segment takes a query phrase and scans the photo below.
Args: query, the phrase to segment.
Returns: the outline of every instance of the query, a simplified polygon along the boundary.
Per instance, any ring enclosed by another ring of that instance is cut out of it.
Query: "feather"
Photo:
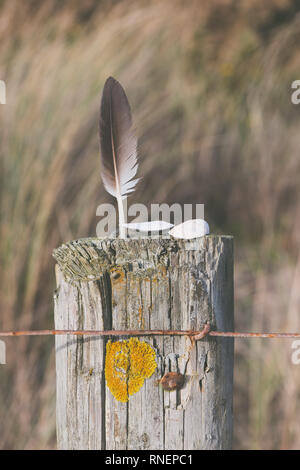
[[[119,218],[119,223],[120,237],[125,238],[125,229],[124,224],[125,220],[123,204],[123,199],[134,190],[139,179],[133,179],[136,175],[138,166],[137,157],[137,140],[132,127],[131,109],[126,95],[124,90],[118,81],[110,76],[106,81],[104,86],[101,103],[99,129],[101,157],[101,176],[105,189],[113,196],[117,199]]]

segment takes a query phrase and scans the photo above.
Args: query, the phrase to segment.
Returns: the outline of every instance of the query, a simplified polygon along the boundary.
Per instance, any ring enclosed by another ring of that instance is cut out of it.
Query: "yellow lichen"
[[[105,371],[105,376],[108,387],[115,398],[121,402],[128,402],[129,396],[139,391],[143,384],[145,379],[150,377],[154,372],[157,366],[155,359],[155,351],[150,345],[135,338],[131,338],[128,340],[114,342],[108,341],[106,348]]]

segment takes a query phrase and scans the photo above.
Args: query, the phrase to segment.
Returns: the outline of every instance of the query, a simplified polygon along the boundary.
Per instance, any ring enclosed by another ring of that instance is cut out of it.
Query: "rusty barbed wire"
[[[202,340],[205,336],[220,337],[247,338],[300,338],[300,333],[271,333],[249,332],[228,332],[211,330],[210,325],[208,323],[204,325],[203,329],[198,331],[190,330],[62,330],[48,329],[42,330],[4,331],[0,331],[0,337],[40,336],[61,335],[90,336],[157,336],[189,336],[193,341]]]

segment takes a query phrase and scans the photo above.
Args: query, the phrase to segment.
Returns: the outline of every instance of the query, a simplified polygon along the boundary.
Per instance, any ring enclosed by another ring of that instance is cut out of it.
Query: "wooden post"
[[[141,389],[130,397],[127,403],[118,402],[107,387],[104,374],[107,337],[56,336],[57,426],[58,448],[63,449],[149,449],[153,450],[230,449],[232,442],[233,340],[229,338],[205,337],[192,347],[190,339],[184,336],[146,336],[140,335],[139,340],[151,345],[155,349],[157,366],[153,375],[145,381]],[[167,239],[81,239],[63,245],[53,253],[57,263],[57,289],[55,293],[55,329],[157,329],[200,330],[208,320],[212,329],[233,331],[233,238],[228,236],[207,236],[190,241]],[[166,392],[157,382],[168,371],[179,372],[185,376],[184,388]],[[127,339],[112,337],[112,342]]]

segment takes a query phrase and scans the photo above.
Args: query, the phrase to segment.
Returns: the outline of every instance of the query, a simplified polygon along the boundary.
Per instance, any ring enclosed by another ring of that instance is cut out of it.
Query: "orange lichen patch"
[[[167,275],[167,270],[166,266],[160,266],[159,268],[159,272],[161,276],[162,277],[166,277]]]
[[[151,279],[153,283],[158,283],[159,280],[167,278],[168,272],[167,273],[167,268],[164,266],[158,266],[155,274]]]
[[[129,396],[139,391],[143,384],[145,379],[150,377],[154,372],[157,366],[155,359],[155,351],[150,345],[135,338],[131,338],[128,340],[113,342],[109,341],[106,346],[105,375],[107,385],[114,397],[121,402],[128,402]]]
[[[119,283],[123,281],[125,277],[125,274],[123,270],[116,268],[112,268],[111,271],[111,280],[114,285]]]

